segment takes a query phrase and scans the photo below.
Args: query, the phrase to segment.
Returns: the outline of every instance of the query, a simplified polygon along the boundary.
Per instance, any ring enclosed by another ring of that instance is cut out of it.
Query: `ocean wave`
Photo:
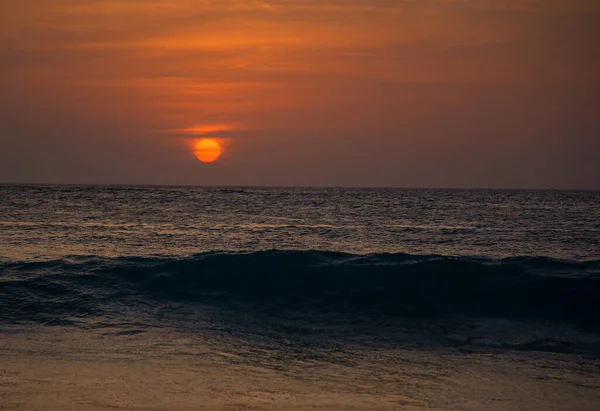
[[[13,262],[0,264],[0,322],[26,322],[61,323],[68,319],[104,315],[108,305],[120,304],[131,308],[171,302],[190,304],[198,303],[225,309],[246,309],[275,317],[299,312],[314,315],[355,314],[365,318],[383,317],[436,318],[462,317],[524,319],[563,322],[592,331],[600,331],[597,315],[600,310],[600,261],[581,262],[529,257],[498,259],[392,254],[357,255],[314,251],[264,251],[248,253],[205,253],[185,258],[163,258],[127,257],[112,259],[89,256],[42,262]]]

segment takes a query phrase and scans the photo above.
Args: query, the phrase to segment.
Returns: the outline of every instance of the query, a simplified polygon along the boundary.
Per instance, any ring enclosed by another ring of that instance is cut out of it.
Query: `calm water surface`
[[[577,260],[600,259],[600,191],[528,191],[403,189],[321,189],[149,187],[69,186],[6,186],[0,186],[0,230],[4,240],[0,246],[0,258],[20,260],[58,258],[68,255],[123,256],[183,256],[208,251],[315,250],[357,253],[396,253],[499,257],[538,256]]]

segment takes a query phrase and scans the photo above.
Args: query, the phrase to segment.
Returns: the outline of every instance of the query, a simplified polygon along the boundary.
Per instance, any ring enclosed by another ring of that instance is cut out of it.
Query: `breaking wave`
[[[364,318],[445,318],[456,317],[526,319],[560,322],[591,331],[599,331],[600,293],[600,261],[581,262],[536,258],[491,259],[397,254],[358,255],[311,251],[263,251],[250,253],[207,253],[177,259],[129,257],[110,259],[91,256],[44,262],[13,262],[0,264],[0,321],[14,323],[32,322],[60,323],[69,319],[108,315],[108,308],[119,304],[130,309],[170,303],[207,306],[223,309],[241,309],[275,317],[300,313],[324,317],[351,313]]]

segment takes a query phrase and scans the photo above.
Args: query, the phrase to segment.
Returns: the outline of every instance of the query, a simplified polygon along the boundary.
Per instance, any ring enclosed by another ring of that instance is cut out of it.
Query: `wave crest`
[[[201,303],[223,308],[247,307],[274,316],[295,312],[327,315],[333,313],[359,313],[364,316],[440,318],[456,316],[551,320],[565,322],[588,329],[600,330],[596,316],[600,309],[600,261],[575,262],[540,258],[514,258],[498,260],[470,258],[397,254],[358,255],[311,251],[263,251],[251,253],[206,253],[179,259],[133,257],[113,259],[91,257],[32,263],[5,263],[0,265],[0,308],[5,314],[2,320],[13,322],[32,321],[53,322],[69,317],[102,315],[104,305],[119,303],[135,308],[136,304],[150,305],[166,301],[188,304]]]

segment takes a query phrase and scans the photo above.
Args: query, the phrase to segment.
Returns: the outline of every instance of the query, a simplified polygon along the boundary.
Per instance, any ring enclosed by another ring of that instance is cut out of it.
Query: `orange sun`
[[[202,139],[196,143],[194,153],[197,159],[202,162],[209,163],[216,161],[220,157],[221,153],[221,148],[219,144],[215,140],[209,139]]]

